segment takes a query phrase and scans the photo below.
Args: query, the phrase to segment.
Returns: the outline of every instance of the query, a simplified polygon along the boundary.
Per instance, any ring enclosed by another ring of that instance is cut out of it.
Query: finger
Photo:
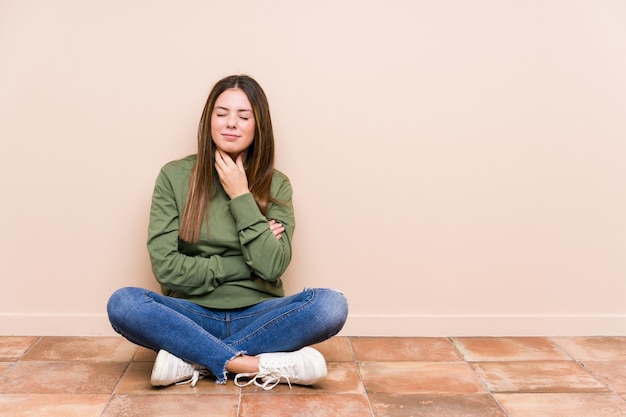
[[[237,166],[242,172],[245,171],[243,160],[243,152],[236,157],[235,163]]]
[[[216,150],[215,155],[215,161],[216,167],[223,167],[225,163],[225,162],[221,153],[219,150]]]
[[[284,226],[280,223],[278,223],[273,220],[271,220],[270,223],[270,229],[275,230],[280,230],[284,231]]]
[[[226,168],[231,162],[235,163],[234,162],[228,153],[223,152],[223,151],[219,149],[217,150],[216,151],[216,161],[222,163]]]

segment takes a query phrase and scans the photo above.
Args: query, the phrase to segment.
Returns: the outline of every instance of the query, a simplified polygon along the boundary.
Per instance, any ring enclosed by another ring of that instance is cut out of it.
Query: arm
[[[291,260],[291,239],[295,226],[295,222],[292,201],[292,187],[287,177],[275,170],[271,185],[271,195],[282,203],[271,203],[268,208],[267,217],[262,214],[248,188],[248,184],[243,161],[243,152],[234,159],[218,150],[215,155],[215,166],[225,192],[230,197],[229,210],[235,221],[243,255],[246,262],[256,275],[268,281],[276,281],[285,271]],[[282,224],[284,230],[276,229],[272,221]]]
[[[235,220],[243,255],[246,263],[254,270],[255,274],[268,281],[275,281],[282,275],[289,265],[292,255],[291,241],[295,227],[295,222],[292,201],[292,188],[288,178],[279,173],[275,173],[272,183],[272,193],[281,203],[271,203],[268,210],[267,217],[263,216],[250,193],[244,194],[231,200],[229,204],[229,209]],[[268,219],[274,220],[281,225],[285,229],[277,236]]]
[[[198,295],[210,292],[225,281],[249,278],[251,274],[243,256],[229,256],[225,257],[214,255],[209,257],[189,256],[179,251],[178,237],[179,221],[185,201],[186,193],[181,191],[186,190],[188,178],[186,175],[171,180],[163,169],[156,181],[152,202],[148,235],[148,249],[152,264],[152,268],[157,280],[165,289],[191,295]]]

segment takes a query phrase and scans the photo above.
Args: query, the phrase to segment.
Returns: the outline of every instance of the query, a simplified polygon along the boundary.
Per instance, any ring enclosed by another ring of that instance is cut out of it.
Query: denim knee
[[[319,299],[320,306],[319,319],[324,321],[327,328],[329,338],[337,334],[343,327],[347,319],[348,311],[348,303],[346,297],[340,291],[332,289],[318,289],[316,292]]]
[[[129,287],[125,287],[115,291],[109,298],[107,305],[107,311],[110,322],[117,332],[117,324],[121,324],[128,318],[127,313],[132,310],[135,305],[136,307],[138,297],[146,291],[139,288]]]

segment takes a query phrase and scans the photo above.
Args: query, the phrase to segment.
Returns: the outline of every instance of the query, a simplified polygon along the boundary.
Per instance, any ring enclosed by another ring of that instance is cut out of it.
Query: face
[[[217,97],[211,118],[211,134],[213,141],[218,149],[229,154],[234,159],[248,148],[254,140],[255,128],[255,120],[251,105],[245,93],[241,89],[232,88],[225,91]]]

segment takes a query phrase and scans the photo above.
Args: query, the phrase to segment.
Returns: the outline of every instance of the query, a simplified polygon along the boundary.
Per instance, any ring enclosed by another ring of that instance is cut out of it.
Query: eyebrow
[[[222,106],[216,106],[215,109],[218,110],[230,111],[230,109]],[[252,112],[252,110],[250,109],[238,109],[237,112]]]

